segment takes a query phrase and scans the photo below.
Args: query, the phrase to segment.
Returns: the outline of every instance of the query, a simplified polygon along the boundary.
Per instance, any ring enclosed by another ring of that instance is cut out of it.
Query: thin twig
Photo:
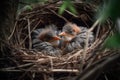
[[[53,69],[53,61],[51,57],[48,59],[50,59],[51,69],[52,71]]]
[[[27,19],[28,23],[28,30],[29,42],[29,49],[33,48],[32,47],[32,42],[30,29],[30,22],[29,18]]]
[[[1,70],[5,71],[4,70],[6,71],[7,70],[12,70],[16,68],[21,68],[29,66],[35,64],[33,63],[29,63],[25,64],[14,67],[2,68]]]
[[[54,66],[53,61],[51,57],[49,58],[50,60],[51,70],[53,70],[54,69],[53,64]],[[51,78],[53,78],[53,80],[54,80],[54,74],[51,74]]]
[[[38,28],[38,26],[41,21],[41,18],[32,30],[31,30],[30,34],[34,31],[37,26]],[[29,36],[26,36],[22,42],[19,44],[22,45]]]
[[[15,31],[16,27],[18,21],[16,21],[12,32],[8,38],[9,41],[13,35]]]
[[[40,73],[44,72],[48,72],[46,73],[51,72],[53,73],[56,72],[54,73],[59,72],[64,72],[75,73],[79,73],[79,70],[77,69],[59,69],[47,70],[32,70],[30,69],[26,70],[22,70],[16,69],[18,70],[0,70],[0,71],[4,71],[7,72],[5,71],[10,72],[27,72],[25,74],[30,71],[31,72],[42,72]]]
[[[83,59],[85,60],[88,47],[89,35],[92,30],[97,26],[100,20],[99,19],[97,20],[96,21],[92,26],[87,32],[85,43],[85,46],[83,52]]]
[[[77,18],[80,17],[67,10],[65,10],[66,12],[75,17]]]
[[[69,61],[69,63],[66,59],[66,61],[59,63],[57,63],[53,66],[61,66],[67,64],[75,63],[79,62],[75,60],[73,61]]]
[[[90,26],[85,22],[87,21],[82,20],[84,19],[82,17],[81,19],[85,24],[88,28]]]
[[[104,74],[105,80],[110,80],[108,79],[106,74]]]
[[[76,73],[80,72],[76,69],[53,69],[52,72],[67,72]]]
[[[83,50],[83,55],[82,62],[80,68],[81,73],[83,68],[86,58],[85,60],[87,53],[88,46],[89,44],[88,43],[89,39],[89,35],[92,30],[98,25],[99,21],[99,19],[97,20],[96,21],[92,26],[87,32],[86,34],[88,35],[86,35],[85,46]],[[79,52],[79,54],[80,54],[80,53]]]
[[[69,22],[66,18],[58,14],[54,11],[48,8],[46,8],[56,15],[62,19],[66,22]]]
[[[28,72],[28,71],[32,71],[33,67],[37,65],[34,65],[29,68],[27,69],[20,69],[26,72],[20,76],[18,80],[22,80],[24,77]]]
[[[68,60],[69,60],[74,57],[80,55],[81,52],[83,52],[83,49],[76,52],[76,53],[69,57],[68,56]]]
[[[99,24],[97,30],[95,40],[96,40],[99,34],[100,30],[100,25],[102,24]]]

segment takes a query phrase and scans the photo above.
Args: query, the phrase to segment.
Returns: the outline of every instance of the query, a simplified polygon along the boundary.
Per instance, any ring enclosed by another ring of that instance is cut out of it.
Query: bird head
[[[50,43],[54,46],[57,46],[59,42],[60,39],[62,39],[58,36],[56,34],[54,30],[55,29],[53,29],[50,27],[48,28],[43,29],[41,33],[40,33],[38,37],[41,41],[45,42],[49,42]]]
[[[67,23],[67,25],[66,23],[64,27],[63,25],[63,29],[62,32],[58,35],[61,36],[63,37],[65,41],[71,41],[76,35],[80,33],[80,28],[75,24],[71,23]]]

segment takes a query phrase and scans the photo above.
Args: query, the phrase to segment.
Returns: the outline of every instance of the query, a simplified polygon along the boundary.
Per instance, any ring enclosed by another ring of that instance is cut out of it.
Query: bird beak
[[[64,32],[62,32],[58,35],[61,36],[65,36],[67,34]]]
[[[55,36],[54,35],[53,40],[60,40],[61,38],[57,36]]]

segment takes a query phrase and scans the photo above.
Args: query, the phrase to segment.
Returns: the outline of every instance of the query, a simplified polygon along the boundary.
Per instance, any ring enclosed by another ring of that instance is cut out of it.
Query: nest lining
[[[95,9],[92,5],[83,3],[76,4],[74,4],[78,12],[78,15],[75,15],[70,12],[67,10],[62,14],[64,15],[59,15],[57,14],[58,10],[58,8],[60,4],[52,4],[49,6],[41,6],[33,8],[33,10],[31,11],[25,11],[20,14],[18,20],[16,21],[15,28],[9,42],[10,42],[10,45],[14,48],[13,51],[16,61],[23,66],[18,66],[18,70],[20,68],[24,69],[26,67],[31,67],[30,71],[31,70],[32,70],[36,72],[38,71],[49,72],[49,71],[56,72],[71,72],[75,73],[79,72],[79,70],[80,66],[85,65],[91,60],[91,58],[99,59],[109,54],[105,51],[100,54],[93,54],[95,51],[98,52],[100,51],[101,47],[100,47],[110,32],[111,26],[111,24],[109,20],[104,23],[106,24],[100,25],[100,24],[96,26],[96,27],[93,31],[95,35],[95,40],[93,44],[88,48],[87,47],[85,59],[83,61],[84,49],[79,50],[79,49],[67,54],[62,56],[63,57],[57,57],[46,55],[45,56],[42,52],[34,50],[31,49],[32,44],[31,43],[31,39],[30,35],[32,31],[38,28],[43,28],[47,25],[51,24],[55,24],[61,31],[63,25],[68,21],[71,22],[78,24],[76,25],[84,26],[88,28],[90,28],[95,21],[94,22]]]

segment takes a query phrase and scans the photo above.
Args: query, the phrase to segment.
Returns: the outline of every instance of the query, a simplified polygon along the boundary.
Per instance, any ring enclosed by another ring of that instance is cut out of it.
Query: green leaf
[[[116,18],[120,16],[120,3],[119,5],[120,1],[120,0],[109,0],[105,2],[104,6],[102,6],[102,8],[101,12],[98,13],[99,15],[100,21],[103,22],[109,17],[110,17],[114,20],[116,20]],[[101,14],[99,14],[99,13],[100,13]]]
[[[104,45],[104,47],[109,48],[120,48],[120,34],[117,33],[107,39]]]
[[[67,7],[68,4],[65,0],[64,2],[60,7],[58,13],[61,14],[62,14]]]
[[[77,14],[77,12],[75,8],[71,2],[71,6],[70,4],[69,7],[68,7],[70,11],[74,14]]]
[[[77,12],[73,4],[72,2],[71,4],[71,0],[65,0],[61,6],[60,7],[58,13],[61,14],[66,10],[64,9],[70,9],[68,10],[74,14],[77,14]]]

